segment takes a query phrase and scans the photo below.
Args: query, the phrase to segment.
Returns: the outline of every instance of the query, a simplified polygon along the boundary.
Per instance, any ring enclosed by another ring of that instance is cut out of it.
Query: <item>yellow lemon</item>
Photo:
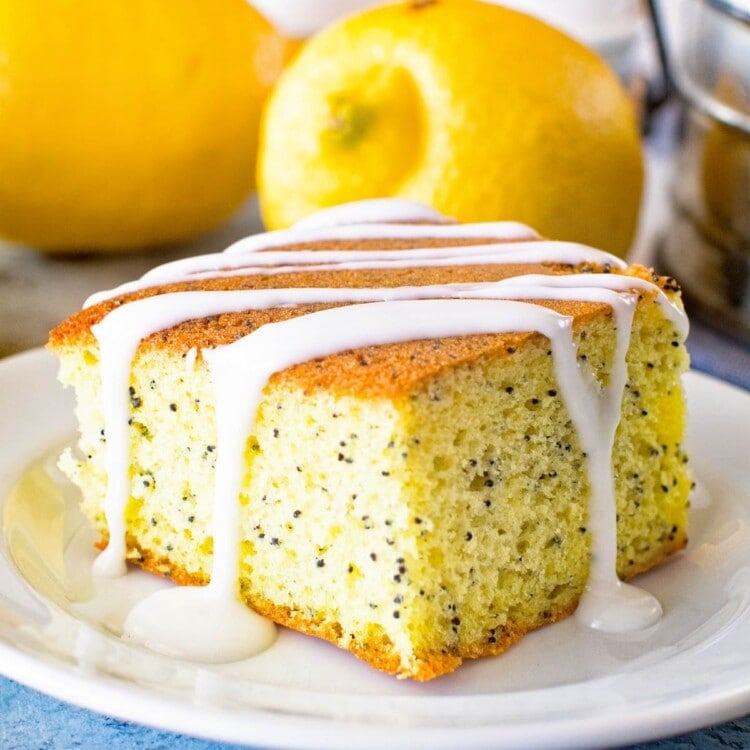
[[[378,8],[349,18],[311,39],[284,73],[267,104],[262,125],[257,178],[263,216],[270,229],[286,226],[318,209],[351,200],[392,195],[422,201],[463,221],[512,219],[527,222],[549,237],[590,243],[623,255],[628,249],[636,226],[643,176],[639,136],[631,103],[613,73],[596,54],[546,24],[517,12],[473,0],[424,0]]]
[[[51,251],[114,250],[149,246],[188,238],[211,228],[230,214],[253,187],[258,125],[262,105],[284,62],[288,45],[245,0],[77,0],[65,3],[54,0],[0,0],[0,236]]]

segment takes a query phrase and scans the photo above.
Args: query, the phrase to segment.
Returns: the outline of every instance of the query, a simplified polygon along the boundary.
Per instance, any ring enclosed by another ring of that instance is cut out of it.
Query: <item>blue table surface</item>
[[[113,750],[136,747],[151,750],[166,748],[182,750],[202,750],[237,747],[156,730],[104,716],[53,699],[8,679],[0,678],[0,749],[5,750],[75,748],[109,748]],[[750,348],[718,333],[694,321],[688,342],[694,368],[714,375],[750,391]],[[750,715],[731,722],[672,738],[631,746],[630,750],[707,750],[717,749],[750,750]]]

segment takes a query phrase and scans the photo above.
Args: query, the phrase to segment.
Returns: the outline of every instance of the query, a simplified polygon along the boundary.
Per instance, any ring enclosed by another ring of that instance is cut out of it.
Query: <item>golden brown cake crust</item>
[[[499,628],[491,641],[487,639],[462,647],[457,653],[438,652],[421,655],[414,671],[404,672],[399,658],[387,643],[372,641],[363,642],[342,640],[342,627],[337,623],[315,621],[285,607],[278,606],[263,598],[244,596],[246,603],[256,612],[278,624],[327,641],[340,648],[344,648],[379,671],[420,681],[427,681],[456,670],[465,659],[473,659],[499,655],[537,628],[565,619],[575,611],[577,604],[568,607],[552,606],[529,628]],[[127,534],[128,559],[150,572],[169,578],[179,585],[201,586],[208,584],[208,579],[185,571],[166,558],[157,558],[140,548],[135,538]],[[663,547],[653,550],[652,555],[622,575],[622,580],[628,580],[652,568],[686,546],[687,538],[684,534],[672,540],[667,540]],[[104,532],[96,547],[103,550],[107,545],[107,536]]]

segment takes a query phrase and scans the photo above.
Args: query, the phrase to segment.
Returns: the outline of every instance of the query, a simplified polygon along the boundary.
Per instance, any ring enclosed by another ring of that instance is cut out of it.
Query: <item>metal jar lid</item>
[[[683,27],[674,29],[677,33],[672,60],[673,74],[678,88],[685,99],[715,120],[750,135],[750,2],[731,2],[727,0],[689,0],[679,5],[686,10],[677,23]]]

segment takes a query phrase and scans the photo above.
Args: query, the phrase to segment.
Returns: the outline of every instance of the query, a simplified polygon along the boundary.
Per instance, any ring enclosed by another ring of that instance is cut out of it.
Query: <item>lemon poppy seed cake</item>
[[[292,229],[249,238],[225,252],[159,267],[138,281],[97,297],[52,332],[49,345],[61,360],[61,380],[76,389],[81,451],[65,453],[61,465],[83,492],[82,508],[98,530],[110,562],[126,559],[189,586],[219,585],[274,622],[329,640],[389,674],[425,680],[453,670],[465,659],[500,653],[531,630],[569,615],[599,585],[617,586],[684,547],[690,474],[683,448],[685,409],[680,377],[688,365],[679,292],[674,281],[577,244],[548,242],[517,224],[461,225],[404,202],[373,202],[326,211]]]

